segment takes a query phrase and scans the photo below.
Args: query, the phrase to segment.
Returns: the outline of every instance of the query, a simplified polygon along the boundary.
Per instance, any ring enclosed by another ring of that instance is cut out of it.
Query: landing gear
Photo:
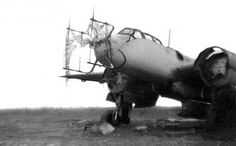
[[[130,116],[132,108],[132,104],[128,103],[126,103],[122,102],[118,107],[117,105],[117,109],[113,110],[110,110],[104,113],[101,118],[101,121],[104,121],[109,123],[114,126],[119,126],[121,124],[129,124],[130,122]]]
[[[132,104],[126,103],[120,103],[122,104],[118,107],[116,113],[115,111],[115,115],[117,119],[117,120],[119,123],[128,124],[130,123],[130,117],[132,106]]]

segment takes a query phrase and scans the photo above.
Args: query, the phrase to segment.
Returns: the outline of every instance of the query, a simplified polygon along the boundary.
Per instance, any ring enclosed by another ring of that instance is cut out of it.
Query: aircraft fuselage
[[[106,42],[99,44],[99,46],[95,48],[95,52],[96,58],[104,65],[113,67],[118,71],[126,74],[131,76],[140,77],[146,80],[155,80],[160,81],[173,78],[173,71],[179,68],[179,69],[186,66],[193,66],[194,60],[188,57],[181,54],[177,51],[173,49],[168,47],[164,47],[164,46],[152,40],[144,38],[138,38],[134,39],[129,36],[131,35],[117,34],[110,37],[110,47]]]

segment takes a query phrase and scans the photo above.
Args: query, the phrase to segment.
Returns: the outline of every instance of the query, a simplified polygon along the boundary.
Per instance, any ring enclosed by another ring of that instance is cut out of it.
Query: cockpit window
[[[122,30],[118,33],[121,34],[125,34],[129,35],[133,34],[134,30],[129,28],[126,28]]]
[[[150,35],[146,35],[145,33],[145,38],[149,40],[152,40],[153,42],[153,39]]]
[[[131,37],[135,39],[140,38],[147,39],[160,44],[162,45],[162,42],[160,40],[153,36],[147,33],[145,33],[137,29],[127,28],[125,28],[118,33],[119,34],[129,35],[130,37],[131,39]]]
[[[133,36],[134,36],[135,39],[142,38],[143,38],[142,34],[140,33],[142,32],[136,31]]]
[[[144,33],[146,39],[153,40],[151,41],[157,42],[162,45],[162,42],[160,40],[153,36],[147,33]]]

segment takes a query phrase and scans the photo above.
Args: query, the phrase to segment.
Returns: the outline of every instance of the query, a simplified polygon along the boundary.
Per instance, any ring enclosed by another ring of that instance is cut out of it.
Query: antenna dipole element
[[[65,68],[69,68],[69,64],[67,56],[68,54],[69,44],[70,46],[69,42],[70,28],[70,17],[69,15],[69,20],[68,24],[66,37],[65,44]],[[68,75],[70,75],[70,71],[68,70],[66,70],[65,74]],[[68,85],[68,78],[65,79],[66,85],[67,87]]]
[[[91,34],[92,36],[93,27],[94,15],[94,11],[95,11],[93,6],[93,11],[92,16],[91,20],[92,18],[91,29]]]

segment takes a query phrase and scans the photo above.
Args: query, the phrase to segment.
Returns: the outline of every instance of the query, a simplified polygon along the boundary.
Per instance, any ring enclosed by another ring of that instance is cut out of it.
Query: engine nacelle
[[[155,106],[156,102],[158,98],[158,90],[157,92],[153,84],[142,80],[138,80],[130,77],[124,74],[116,72],[111,72],[109,78],[107,82],[110,93],[108,95],[106,100],[113,102],[116,102],[121,95],[122,97],[123,102],[128,103],[134,103],[136,108],[150,107]]]
[[[236,56],[235,54],[224,49],[220,47],[214,46],[206,49],[202,52],[200,54],[196,60],[194,66],[200,73],[202,79],[207,86],[220,87],[225,86],[231,84],[236,85]]]

